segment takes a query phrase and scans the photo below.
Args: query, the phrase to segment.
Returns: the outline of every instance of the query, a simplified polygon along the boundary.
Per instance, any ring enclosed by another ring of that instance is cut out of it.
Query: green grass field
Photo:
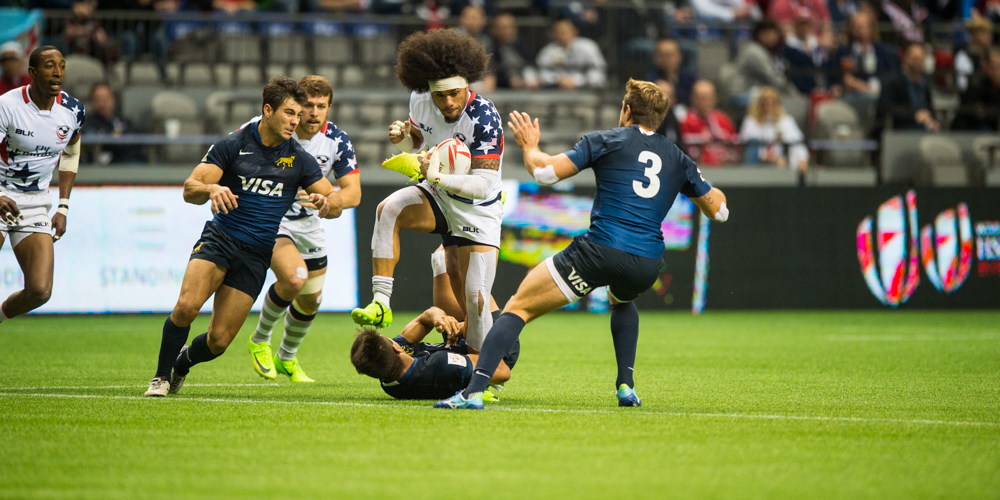
[[[775,313],[643,314],[636,376],[642,408],[618,408],[613,393],[614,359],[606,315],[554,314],[528,326],[522,337],[522,355],[501,400],[481,412],[432,410],[429,402],[398,402],[383,394],[375,381],[356,374],[347,359],[353,325],[347,315],[321,315],[298,356],[317,384],[293,386],[285,379],[265,384],[253,371],[244,345],[256,319],[252,317],[224,357],[194,369],[180,396],[151,400],[140,397],[154,369],[163,315],[24,317],[0,325],[0,498],[668,498],[1000,498],[1000,312],[876,312],[856,313],[783,312]],[[200,317],[191,334],[205,330],[208,317]],[[399,314],[392,335],[412,316]]]

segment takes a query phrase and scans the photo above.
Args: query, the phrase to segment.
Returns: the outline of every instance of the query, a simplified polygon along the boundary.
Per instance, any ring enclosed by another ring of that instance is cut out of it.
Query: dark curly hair
[[[407,89],[423,93],[429,91],[429,81],[458,76],[463,77],[471,83],[481,80],[486,75],[489,58],[484,46],[473,37],[453,29],[445,29],[428,32],[418,32],[409,36],[399,45],[397,64],[395,68],[395,76]]]

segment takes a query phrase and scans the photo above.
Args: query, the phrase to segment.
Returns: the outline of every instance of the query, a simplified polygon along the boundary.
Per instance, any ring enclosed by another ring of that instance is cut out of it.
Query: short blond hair
[[[633,122],[653,130],[657,129],[665,117],[669,106],[669,100],[661,88],[653,82],[631,79],[626,83],[626,93],[622,105],[630,108]]]
[[[751,102],[748,109],[748,114],[754,118],[757,122],[762,124],[767,122],[768,117],[763,116],[760,102],[763,98],[768,97],[774,98],[776,102],[774,119],[776,121],[783,117],[785,113],[781,103],[781,98],[777,90],[771,87],[762,87],[757,95]]]
[[[332,87],[329,81],[324,77],[317,75],[309,75],[302,78],[299,82],[299,86],[306,90],[309,97],[328,97],[328,104],[332,104]]]
[[[987,18],[974,12],[972,16],[966,25],[968,33],[979,30],[993,32],[993,23]]]

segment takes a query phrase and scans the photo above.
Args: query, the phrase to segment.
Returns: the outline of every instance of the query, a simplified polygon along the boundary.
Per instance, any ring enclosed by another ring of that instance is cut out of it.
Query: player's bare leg
[[[188,348],[182,351],[176,361],[171,382],[171,392],[176,392],[173,386],[180,386],[193,366],[200,363],[210,361],[223,354],[239,332],[247,317],[255,299],[244,292],[222,284],[215,292],[213,311],[209,325],[208,332],[195,337]]]
[[[187,341],[191,325],[196,318],[201,308],[208,299],[220,286],[225,277],[226,269],[212,262],[200,259],[193,259],[188,262],[178,299],[172,312],[164,323],[156,373],[145,396],[161,397],[166,395],[166,385],[170,384],[171,374],[179,354]]]
[[[373,302],[364,308],[359,308],[352,311],[352,318],[357,324],[375,326],[380,328],[388,326],[392,323],[390,304],[393,282],[392,276],[400,255],[399,230],[408,230],[428,233],[437,228],[433,210],[423,191],[413,185],[394,192],[380,204],[378,208],[372,244],[373,264]]]
[[[464,312],[462,306],[457,299],[450,278],[451,274],[448,268],[448,255],[445,248],[442,244],[431,256],[433,279],[432,297],[434,305],[443,310],[446,314],[455,318],[460,321],[464,321]],[[457,255],[454,251],[458,247],[451,246],[451,253],[454,257],[454,266],[457,270]]]
[[[306,264],[293,241],[285,237],[278,237],[272,250],[271,268],[278,280],[266,291],[255,332],[248,341],[248,349],[252,357],[253,368],[261,377],[271,380],[276,378],[273,356],[270,341],[274,326],[282,317],[292,301],[302,290],[308,278]]]
[[[21,240],[18,245],[12,249],[24,275],[25,288],[10,295],[0,306],[4,319],[8,319],[26,313],[39,307],[47,302],[51,295],[53,278],[54,256],[52,236],[46,233],[34,233]],[[0,236],[0,245],[3,241]]]

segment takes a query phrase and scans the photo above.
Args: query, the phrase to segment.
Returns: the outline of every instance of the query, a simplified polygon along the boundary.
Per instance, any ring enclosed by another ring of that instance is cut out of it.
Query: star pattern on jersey
[[[470,113],[472,118],[471,122],[474,127],[474,136],[472,141],[470,141],[470,149],[477,151],[479,155],[496,154],[500,154],[499,147],[500,135],[502,132],[500,115],[490,103],[481,97],[477,97],[474,101],[480,104],[479,111],[474,115]]]

